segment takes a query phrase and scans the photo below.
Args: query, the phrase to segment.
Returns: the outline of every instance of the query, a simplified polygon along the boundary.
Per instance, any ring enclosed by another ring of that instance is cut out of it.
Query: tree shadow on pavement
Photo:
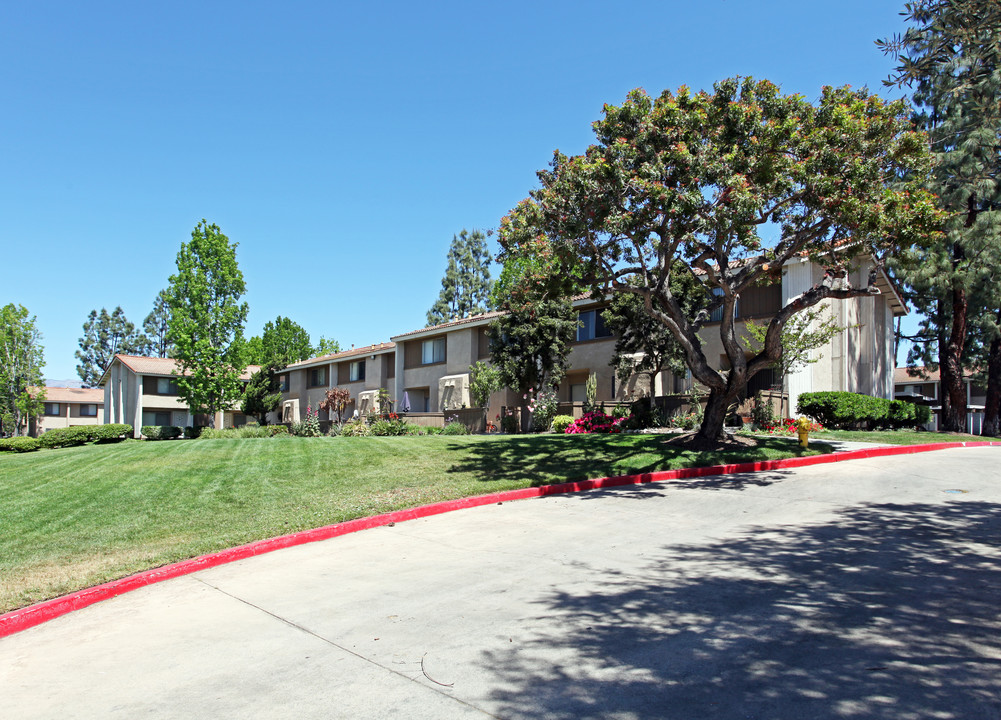
[[[653,559],[635,574],[595,567],[581,569],[582,581],[551,591],[536,600],[541,632],[482,656],[483,672],[497,678],[490,700],[500,717],[593,718],[1001,718],[1001,504],[958,501],[941,504],[873,504],[839,512],[831,522],[807,526],[751,527],[737,539],[645,550]]]

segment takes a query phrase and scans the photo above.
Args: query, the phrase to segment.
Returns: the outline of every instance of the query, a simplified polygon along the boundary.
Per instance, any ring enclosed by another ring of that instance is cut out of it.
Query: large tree
[[[117,353],[136,354],[142,352],[147,342],[126,317],[121,307],[117,306],[110,314],[104,307],[99,311],[92,310],[83,326],[84,335],[79,340],[80,349],[76,351],[75,356],[80,362],[77,366],[78,374],[86,387],[97,387],[101,377]]]
[[[428,327],[455,319],[483,313],[491,309],[491,293],[492,285],[489,269],[491,258],[486,242],[486,236],[479,230],[468,231],[464,229],[458,235],[454,235],[447,257],[447,264],[439,297],[427,314]]]
[[[152,311],[145,318],[143,328],[145,343],[144,353],[149,357],[167,358],[171,357],[174,349],[168,338],[169,320],[169,310],[167,291],[162,289],[156,297]]]
[[[713,92],[667,91],[654,100],[641,90],[631,92],[622,106],[605,105],[604,117],[593,125],[598,140],[582,156],[568,157],[557,151],[549,169],[538,173],[542,185],[501,221],[502,260],[548,252],[558,269],[547,281],[556,288],[576,273],[594,293],[630,293],[641,297],[648,312],[666,326],[680,343],[693,377],[710,391],[697,444],[715,444],[722,436],[727,407],[743,392],[749,377],[780,359],[782,329],[793,315],[826,299],[844,299],[878,293],[872,274],[857,287],[848,283],[851,256],[879,259],[889,247],[917,242],[936,216],[930,196],[917,188],[890,188],[890,181],[925,168],[930,158],[924,136],[911,130],[904,102],[888,103],[864,90],[824,88],[816,105],[797,95],[784,96],[771,82],[737,78],[717,83]],[[763,348],[751,353],[738,335],[733,311],[741,292],[759,283],[778,281],[784,263],[803,254],[830,269],[826,279],[793,298],[769,319]],[[705,283],[713,298],[695,317],[688,317],[672,289],[672,277],[679,266]],[[705,354],[698,332],[714,310],[720,310],[719,336],[730,367],[725,373]]]
[[[943,428],[951,431],[965,430],[967,412],[964,373],[969,364],[1001,366],[1001,343],[997,320],[1001,312],[1001,214],[1001,187],[998,180],[1001,169],[1001,5],[995,0],[920,0],[906,4],[904,14],[911,24],[904,35],[876,43],[899,60],[899,66],[886,84],[913,88],[915,126],[928,133],[936,162],[927,186],[933,192],[946,216],[942,233],[902,254],[895,268],[905,282],[909,299],[924,316],[918,335],[909,338],[916,343],[907,360],[939,369],[943,387]],[[995,383],[989,390],[987,431],[997,434],[1001,373],[994,373]],[[971,333],[989,333],[979,355],[970,352]]]
[[[31,419],[41,414],[44,400],[44,381],[40,370],[44,364],[41,334],[36,325],[36,320],[23,305],[8,304],[0,309],[0,417],[3,432],[19,435],[27,428]]]
[[[267,322],[263,330],[261,346],[261,364],[273,371],[284,368],[295,362],[307,359],[313,356],[314,351],[308,332],[301,326],[290,319],[278,316],[276,320]]]
[[[203,219],[192,232],[190,242],[183,243],[177,257],[177,273],[171,276],[167,296],[170,313],[168,339],[176,348],[174,355],[178,365],[178,391],[193,413],[209,413],[213,426],[215,413],[228,407],[243,395],[239,377],[244,367],[242,362],[243,328],[248,310],[247,302],[240,302],[246,288],[236,257],[237,243],[231,243],[218,226]]]
[[[529,406],[532,396],[556,389],[569,367],[568,355],[578,327],[578,316],[567,293],[548,291],[545,280],[555,269],[547,256],[511,258],[505,265],[494,292],[497,305],[506,312],[494,319],[488,327],[491,361],[499,372],[501,382],[520,397],[522,431],[528,432],[532,426],[532,418]]]

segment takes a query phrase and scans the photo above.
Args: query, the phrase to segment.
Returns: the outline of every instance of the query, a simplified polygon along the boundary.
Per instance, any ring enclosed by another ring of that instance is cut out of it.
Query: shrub
[[[285,425],[271,425],[266,427],[268,436],[273,437],[281,435],[284,436],[289,436],[289,428]],[[336,426],[332,424],[331,431],[333,431]]]
[[[751,409],[751,416],[754,426],[760,430],[767,430],[776,426],[777,420],[773,407],[770,401],[764,399],[759,391],[754,397]]]
[[[915,404],[915,423],[918,427],[924,425],[930,422],[932,414],[931,407],[927,405],[921,405]]]
[[[448,423],[441,429],[440,434],[445,435],[468,435],[469,431],[464,424],[456,421],[453,421]]]
[[[49,430],[41,435],[39,441],[41,446],[47,448],[54,448],[74,446],[84,444],[90,441],[88,426],[76,426],[78,427],[56,428]]]
[[[920,424],[919,415],[926,422],[930,415],[928,409],[919,411],[914,404],[903,401],[893,401],[849,392],[833,391],[827,392],[804,393],[800,395],[797,407],[798,412],[811,416],[827,427],[839,429],[853,429],[857,428],[870,429],[889,427],[897,429],[904,427],[913,427]]]
[[[552,432],[557,433],[565,433],[568,426],[575,422],[571,415],[557,415],[553,420],[551,426]]]
[[[341,427],[341,436],[355,437],[368,436],[370,433],[370,426],[363,420],[359,419],[348,422]]]
[[[41,445],[38,439],[24,436],[22,437],[15,437],[0,439],[0,452],[25,452],[36,451]]]
[[[377,436],[400,436],[408,434],[408,423],[394,415],[391,419],[378,419],[370,425],[370,434]]]
[[[301,422],[293,423],[290,429],[292,435],[307,437],[320,437],[322,434],[320,428],[318,413],[312,413],[310,406],[307,406],[306,416]]]
[[[543,390],[533,397],[530,392],[527,397],[528,403],[527,407],[532,413],[533,429],[538,432],[544,432],[549,430],[553,418],[557,411],[558,405],[558,401],[556,393],[550,390]]]
[[[574,421],[566,428],[565,433],[570,434],[613,433],[618,433],[622,430],[621,426],[626,418],[615,418],[604,413],[604,412],[596,410],[584,414],[582,418]]]
[[[172,426],[157,426],[142,426],[141,433],[144,438],[151,441],[162,440],[168,440],[175,439],[181,436],[183,432],[180,427]]]
[[[90,438],[98,443],[106,443],[119,442],[133,435],[133,428],[130,424],[110,423],[109,424],[90,426]]]
[[[502,417],[500,419],[502,432],[506,434],[514,434],[518,433],[520,429],[518,416],[512,408],[506,408],[503,413]]]
[[[187,426],[184,430],[184,434],[185,438],[194,439],[199,438],[204,428],[203,426]]]

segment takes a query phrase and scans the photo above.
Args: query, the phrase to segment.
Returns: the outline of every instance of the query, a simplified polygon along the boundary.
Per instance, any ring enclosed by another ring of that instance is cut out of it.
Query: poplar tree
[[[490,256],[486,242],[486,236],[479,230],[468,232],[464,228],[458,235],[454,235],[447,257],[447,264],[439,297],[427,314],[428,327],[453,320],[483,313],[491,309],[491,295],[492,283],[489,270]]]
[[[116,354],[136,354],[143,351],[145,340],[135,327],[126,317],[122,309],[119,305],[110,313],[103,307],[100,312],[92,310],[83,326],[84,335],[79,340],[80,349],[76,351],[75,356],[80,362],[77,366],[77,372],[86,387],[96,388],[105,370],[110,364]]]
[[[907,297],[924,316],[918,334],[909,338],[916,343],[908,357],[908,364],[919,363],[939,369],[943,390],[943,430],[965,431],[967,409],[964,372],[970,365],[994,366],[993,383],[989,377],[987,425],[997,434],[1001,376],[1001,342],[998,328],[1001,311],[998,283],[1001,246],[998,173],[1001,169],[1001,77],[1001,5],[995,0],[921,0],[905,4],[904,14],[911,24],[904,35],[876,42],[880,48],[900,61],[886,85],[913,88],[915,127],[928,133],[936,163],[926,187],[935,194],[946,217],[941,230],[929,243],[917,245],[901,253],[894,269],[906,285]],[[971,333],[985,333],[984,342],[970,343]],[[981,351],[979,358],[972,357],[978,344]]]
[[[176,348],[175,356],[178,366],[177,382],[179,393],[193,413],[209,413],[213,427],[215,413],[228,407],[243,396],[239,377],[243,369],[243,329],[249,306],[239,300],[247,289],[236,259],[236,243],[231,243],[218,226],[203,219],[192,232],[190,242],[183,243],[177,257],[177,273],[171,276],[167,296],[170,315],[168,338]]]

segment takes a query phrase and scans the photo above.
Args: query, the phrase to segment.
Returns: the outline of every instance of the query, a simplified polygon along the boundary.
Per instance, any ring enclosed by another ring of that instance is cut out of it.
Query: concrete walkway
[[[1001,718],[1001,447],[959,449],[734,476],[698,479],[493,505],[384,527],[234,563],[132,592],[0,640],[0,718],[837,718]]]

